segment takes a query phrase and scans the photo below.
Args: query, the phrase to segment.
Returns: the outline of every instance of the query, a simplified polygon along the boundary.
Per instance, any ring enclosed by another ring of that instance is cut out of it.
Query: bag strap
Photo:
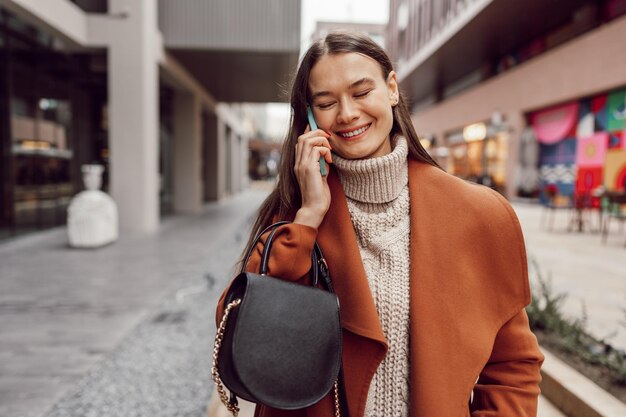
[[[278,227],[290,223],[287,221],[279,221],[268,226],[257,235],[253,243],[247,253],[241,268],[241,273],[245,272],[245,269],[249,261],[253,251],[264,234],[271,230],[270,234],[266,239],[261,257],[260,274],[266,276],[268,267],[271,248],[273,244],[275,235],[278,231]],[[327,291],[334,293],[334,288],[330,276],[325,258],[319,244],[315,241],[311,257],[312,279],[312,286],[317,286],[320,280],[320,275],[322,279],[321,283]]]
[[[261,238],[263,234],[264,234],[270,230],[274,229],[285,224],[290,223],[287,221],[281,221],[270,225],[261,231],[256,237],[253,243],[247,253],[244,261],[241,268],[241,273],[245,272],[245,269],[248,263],[253,251]]]

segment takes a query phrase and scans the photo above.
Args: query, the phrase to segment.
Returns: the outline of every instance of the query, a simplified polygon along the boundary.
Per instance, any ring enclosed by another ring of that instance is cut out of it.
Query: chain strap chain
[[[213,362],[211,370],[212,378],[216,386],[217,391],[221,401],[228,410],[235,417],[237,417],[240,410],[237,404],[231,404],[228,398],[228,395],[222,383],[217,365],[218,361],[219,353],[223,339],[228,317],[232,309],[236,307],[241,303],[241,299],[236,299],[227,305],[223,316],[216,334],[213,353]],[[339,393],[338,380],[336,380],[333,386],[334,396],[334,405],[335,417],[341,417],[339,398]]]
[[[341,414],[339,400],[339,395],[338,380],[336,380],[334,384],[334,399],[335,417],[341,417]]]
[[[213,353],[213,362],[211,370],[212,377],[221,401],[228,410],[228,411],[232,413],[234,417],[237,417],[240,410],[238,405],[230,403],[228,396],[220,378],[218,368],[217,366],[219,353],[224,335],[228,317],[232,309],[241,303],[241,299],[236,299],[227,305],[223,316],[216,334]]]

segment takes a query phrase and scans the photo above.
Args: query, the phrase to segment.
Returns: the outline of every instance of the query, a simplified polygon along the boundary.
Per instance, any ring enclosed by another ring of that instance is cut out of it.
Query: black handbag
[[[340,404],[339,397],[342,341],[338,299],[334,293],[327,266],[320,248],[316,241],[312,252],[311,287],[266,276],[272,243],[279,226],[289,222],[278,222],[263,230],[256,238],[243,263],[240,274],[234,280],[225,298],[225,311],[217,332],[214,345],[212,375],[221,401],[235,417],[239,411],[237,397],[279,409],[290,410],[305,408],[316,403],[334,389],[335,416],[341,416],[340,408],[347,415],[345,403]],[[271,230],[262,253],[259,273],[245,272],[246,265],[261,236]],[[229,399],[223,384],[232,392]]]

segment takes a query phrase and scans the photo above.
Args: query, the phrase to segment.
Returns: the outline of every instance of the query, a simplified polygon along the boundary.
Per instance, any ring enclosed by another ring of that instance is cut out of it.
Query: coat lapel
[[[473,205],[478,205],[474,192],[468,197],[466,185],[435,167],[409,159],[409,191],[411,203],[410,274],[410,310],[411,416],[452,416],[469,415],[468,403],[473,385],[489,356],[499,317],[495,314],[479,315],[481,310],[492,303],[483,294],[487,282],[485,277],[496,272],[483,268],[481,258],[487,259],[483,249],[491,240],[483,240],[483,232],[475,225],[482,217],[476,216]],[[445,390],[433,391],[436,386],[445,387]],[[442,401],[446,401],[446,410],[441,408]]]
[[[324,252],[329,268],[335,289],[341,304],[341,321],[344,328],[356,334],[382,343],[386,348],[387,344],[369,286],[360,253],[342,186],[337,175],[331,170],[327,179],[333,203],[319,228],[318,241]]]

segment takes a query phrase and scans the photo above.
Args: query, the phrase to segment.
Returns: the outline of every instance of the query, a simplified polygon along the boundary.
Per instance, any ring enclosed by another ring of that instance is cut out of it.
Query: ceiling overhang
[[[289,100],[286,93],[289,89],[290,75],[296,66],[298,58],[298,51],[289,52],[247,51],[226,51],[168,48],[168,50],[210,94],[219,101],[226,102],[284,102]]]

